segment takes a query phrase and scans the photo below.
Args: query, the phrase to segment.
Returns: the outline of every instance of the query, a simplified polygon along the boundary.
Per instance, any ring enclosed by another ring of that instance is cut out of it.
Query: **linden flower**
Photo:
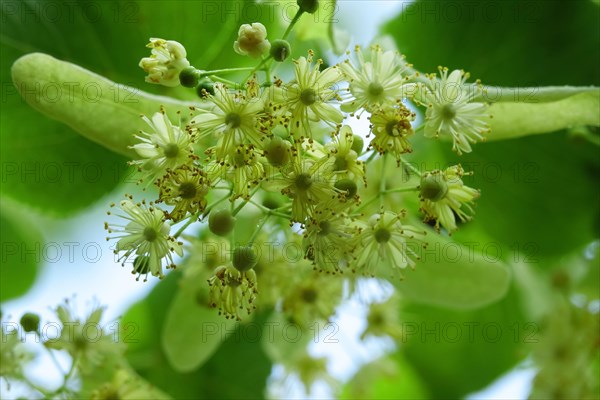
[[[6,379],[13,378],[20,380],[23,376],[23,366],[34,357],[29,353],[21,340],[22,332],[17,330],[11,331],[4,328],[5,321],[2,321],[2,329],[0,329],[0,338],[1,342],[0,351],[0,375]]]
[[[170,226],[168,222],[164,221],[164,212],[152,205],[148,206],[144,203],[134,203],[131,197],[120,202],[120,207],[126,214],[115,214],[129,222],[125,225],[109,224],[105,222],[105,228],[109,234],[115,233],[119,235],[107,239],[118,239],[115,250],[115,254],[123,252],[118,261],[123,260],[123,264],[133,255],[137,256],[134,262],[134,269],[132,273],[138,273],[138,278],[144,273],[147,277],[148,273],[163,278],[162,259],[166,259],[168,263],[166,268],[174,268],[173,253],[183,256],[182,243],[169,236]]]
[[[351,126],[343,125],[338,134],[332,136],[332,141],[324,145],[312,140],[306,141],[303,144],[307,152],[318,160],[329,170],[339,178],[344,178],[357,179],[365,177],[365,169],[364,162],[358,159],[358,153],[352,148],[355,141]]]
[[[329,202],[337,196],[337,192],[330,181],[330,174],[324,173],[319,164],[308,160],[301,161],[296,159],[281,170],[283,178],[277,178],[264,182],[265,189],[270,190],[280,190],[282,194],[286,195],[292,199],[292,207],[291,220],[299,222],[303,222],[310,214],[315,205],[321,202]]]
[[[204,210],[207,203],[206,196],[209,190],[209,183],[206,177],[202,171],[196,168],[187,166],[183,166],[175,170],[170,172],[162,179],[158,183],[160,190],[160,200],[169,205],[175,205],[174,209],[169,213],[169,217],[175,221],[178,221],[185,217],[188,213],[193,214]]]
[[[472,218],[467,213],[473,213],[472,202],[481,195],[478,190],[465,186],[461,178],[466,174],[460,165],[448,167],[445,171],[437,170],[426,173],[421,177],[420,191],[421,205],[421,210],[425,215],[425,220],[436,220],[435,228],[439,230],[440,225],[451,233],[457,229],[456,216],[463,222],[470,220]]]
[[[416,115],[407,108],[401,102],[394,106],[377,109],[373,112],[370,118],[371,124],[371,132],[375,135],[370,144],[379,154],[392,153],[399,162],[401,154],[412,152],[412,148],[408,140],[408,138],[415,133],[410,123],[415,119]]]
[[[250,200],[250,190],[257,185],[265,178],[265,170],[263,165],[259,160],[260,152],[251,145],[241,145],[237,148],[234,157],[227,156],[225,163],[215,161],[211,162],[207,168],[208,174],[212,181],[216,181],[218,179],[222,179],[232,183],[233,187],[232,198],[234,199],[240,197]]]
[[[166,400],[172,398],[140,377],[129,369],[118,369],[114,374],[112,381],[104,384],[90,394],[90,400],[110,400],[114,399],[131,400]]]
[[[195,138],[186,131],[182,130],[179,126],[174,126],[167,116],[164,109],[154,114],[151,120],[145,116],[142,117],[151,129],[150,132],[141,131],[135,136],[141,142],[129,147],[138,153],[143,159],[132,161],[129,164],[138,166],[138,170],[152,181],[161,176],[169,170],[174,170],[182,165],[187,164],[193,156],[193,149],[192,145]]]
[[[341,81],[342,75],[337,67],[330,67],[319,72],[319,68],[323,61],[319,59],[313,66],[311,53],[308,59],[304,57],[294,60],[295,66],[295,80],[284,88],[284,93],[280,93],[282,88],[273,88],[276,98],[278,92],[285,109],[292,115],[289,123],[290,133],[296,137],[312,136],[310,121],[320,121],[331,126],[336,126],[342,122],[344,115],[329,102],[338,97],[334,86]]]
[[[270,41],[266,40],[267,31],[264,25],[258,22],[256,23],[241,25],[238,32],[238,38],[234,43],[234,51],[241,55],[248,55],[253,58],[258,58],[269,51],[271,47]]]
[[[104,363],[108,360],[112,360],[118,357],[123,353],[125,349],[123,345],[113,340],[113,335],[105,332],[99,324],[105,309],[95,304],[85,319],[77,318],[75,306],[67,298],[64,303],[58,306],[55,311],[58,318],[63,326],[57,339],[45,341],[45,346],[52,349],[61,350],[66,350],[73,358],[78,360],[78,366],[81,372],[86,375],[91,374]]]
[[[486,140],[484,135],[490,132],[490,127],[487,121],[491,116],[488,112],[488,104],[471,101],[480,94],[482,89],[479,84],[468,87],[464,84],[470,75],[461,70],[454,70],[448,76],[448,69],[440,67],[441,79],[432,81],[429,89],[424,96],[427,106],[424,136],[429,137],[450,136],[453,141],[453,150],[459,154],[472,152],[470,143]]]
[[[256,298],[257,288],[257,281],[255,271],[251,269],[243,272],[239,271],[231,265],[217,267],[213,275],[208,281],[210,288],[210,306],[219,309],[219,314],[224,314],[226,318],[234,318],[240,321],[239,309],[245,309],[249,315],[256,307],[252,304]]]
[[[420,258],[416,251],[418,246],[424,246],[424,239],[426,232],[417,230],[414,226],[401,224],[401,218],[405,215],[388,211],[373,215],[369,220],[367,226],[363,227],[359,238],[360,244],[357,248],[358,254],[356,265],[365,275],[376,276],[379,268],[391,266],[392,275],[398,273],[403,280],[403,276],[400,270],[409,266],[413,269],[416,264],[414,260]]]
[[[350,83],[349,90],[353,98],[342,104],[342,110],[346,112],[354,112],[362,108],[370,112],[373,106],[393,105],[397,100],[407,96],[410,86],[404,86],[410,77],[404,75],[405,66],[401,64],[399,53],[392,51],[383,52],[380,46],[371,46],[370,62],[365,60],[361,49],[358,45],[355,49],[356,63],[348,59],[339,66]]]
[[[339,276],[333,276],[321,274],[311,269],[306,265],[301,265],[298,270],[294,270],[294,276],[289,278],[289,286],[284,294],[281,306],[283,312],[287,315],[290,322],[298,325],[303,328],[307,328],[317,321],[328,321],[335,313],[337,307],[341,301],[343,296],[344,280]]]
[[[224,160],[227,155],[234,157],[238,146],[248,142],[257,146],[262,142],[264,135],[259,128],[260,119],[264,109],[264,103],[259,98],[248,98],[241,92],[233,93],[228,91],[226,87],[220,84],[215,84],[215,95],[208,98],[216,106],[210,111],[203,110],[190,121],[190,126],[198,130],[204,136],[215,133],[219,138],[216,148],[216,155],[219,160]]]
[[[320,215],[318,219],[311,219],[306,225],[304,236],[304,244],[307,249],[306,254],[306,258],[312,261],[315,268],[321,272],[336,274],[342,272],[342,268],[346,266],[348,262],[352,257],[352,253],[354,249],[354,242],[351,240],[355,233],[348,223],[348,218],[343,214],[335,215],[331,213]]]
[[[286,371],[291,375],[296,375],[304,387],[307,394],[311,394],[314,385],[319,381],[323,382],[330,387],[335,388],[339,387],[339,382],[329,374],[327,366],[327,357],[313,357],[305,350],[298,354],[294,354],[291,359],[287,359],[283,361],[283,365]],[[284,383],[285,388],[296,384],[295,382],[288,384]],[[287,379],[291,379],[289,376]]]
[[[552,312],[545,316],[541,323],[542,330],[539,336],[539,343],[532,355],[532,359],[539,368],[533,382],[532,398],[543,399],[557,398],[568,399],[589,399],[598,397],[599,384],[597,376],[597,367],[591,368],[598,360],[598,345],[600,337],[600,322],[597,311],[591,305],[596,301],[584,300],[577,306],[567,299],[559,298],[552,303]]]
[[[389,336],[396,340],[401,340],[404,336],[404,330],[401,322],[399,318],[400,314],[398,307],[399,302],[397,296],[393,296],[384,302],[375,302],[370,304],[367,319],[367,326],[360,336],[361,340],[363,340],[369,336],[375,336],[379,337],[384,336]]]
[[[179,75],[182,70],[190,66],[189,62],[186,58],[186,49],[179,43],[172,40],[166,40],[158,38],[150,38],[150,41],[146,47],[151,49],[151,56],[144,58],[140,61],[139,66],[148,74],[144,80],[149,83],[158,84],[170,87],[174,87],[180,85]]]

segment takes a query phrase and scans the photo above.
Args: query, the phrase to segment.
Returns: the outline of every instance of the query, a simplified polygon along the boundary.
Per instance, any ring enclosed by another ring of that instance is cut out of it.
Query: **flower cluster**
[[[468,73],[440,68],[441,76],[420,74],[398,53],[375,45],[366,50],[357,46],[339,65],[327,65],[313,53],[287,60],[291,50],[285,37],[269,41],[262,23],[242,24],[233,47],[238,54],[260,59],[256,68],[233,68],[208,71],[191,66],[185,59],[185,49],[177,42],[151,38],[152,56],[140,63],[149,74],[146,80],[172,87],[175,70],[183,86],[197,89],[198,105],[190,108],[190,115],[171,114],[165,109],[143,118],[149,128],[136,134],[138,142],[131,147],[139,157],[131,163],[139,169],[141,182],[158,187],[158,197],[152,203],[135,203],[130,197],[120,203],[126,225],[105,224],[117,242],[116,251],[122,260],[132,260],[134,274],[163,277],[163,265],[174,267],[174,255],[183,255],[182,233],[192,222],[209,221],[202,240],[225,241],[228,254],[219,256],[209,281],[209,304],[229,318],[241,319],[240,310],[250,312],[259,304],[278,304],[291,321],[304,326],[314,319],[328,320],[343,295],[342,280],[359,275],[389,279],[404,279],[403,270],[417,268],[422,249],[427,246],[427,228],[408,208],[416,202],[390,203],[392,192],[418,200],[424,222],[434,221],[436,231],[451,233],[473,216],[473,203],[480,192],[465,185],[461,177],[468,175],[458,164],[443,170],[421,171],[411,168],[405,157],[413,151],[413,142],[429,137],[450,138],[457,154],[470,152],[472,143],[483,140],[489,131],[487,104],[478,102],[482,89],[481,83],[467,84]],[[280,255],[263,262],[256,248],[258,237],[265,244],[276,239],[297,247],[300,257],[293,262]],[[270,73],[275,62],[287,67],[292,79],[284,80]],[[369,118],[368,131],[354,130],[351,117]],[[419,127],[415,126],[419,105],[424,107],[425,123]],[[241,82],[225,79],[224,74],[249,73]],[[396,161],[396,172],[385,160],[390,158]],[[182,223],[173,236],[170,225]],[[395,179],[408,170],[410,179]],[[252,224],[238,223],[238,214]],[[258,281],[266,294],[261,301]],[[379,174],[379,182],[368,177]]]
[[[12,322],[2,320],[0,355],[0,375],[6,388],[10,391],[12,383],[16,383],[17,390],[26,393],[28,398],[69,399],[81,398],[102,399],[167,399],[171,398],[136,374],[125,359],[126,340],[125,336],[128,328],[119,326],[117,321],[102,323],[106,307],[93,302],[86,315],[82,317],[77,310],[76,298],[67,298],[53,309],[56,321],[42,321],[40,315],[33,312],[26,312],[20,318],[18,327]],[[45,354],[50,357],[51,363],[45,363],[44,368],[46,375],[62,375],[61,383],[50,388],[31,379],[25,372],[23,366]],[[58,360],[69,360],[70,367],[66,370]],[[55,332],[49,333],[48,326]]]

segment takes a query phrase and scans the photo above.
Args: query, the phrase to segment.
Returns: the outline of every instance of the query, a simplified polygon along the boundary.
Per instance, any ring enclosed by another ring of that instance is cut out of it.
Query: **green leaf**
[[[261,344],[265,352],[269,357],[272,362],[281,364],[292,363],[304,355],[309,344],[311,337],[310,333],[304,330],[299,325],[291,324],[284,314],[280,312],[273,312],[269,317],[266,324],[269,328],[269,333],[262,336]],[[299,340],[290,340],[289,337],[299,335]]]
[[[2,255],[2,260],[0,270],[0,302],[21,296],[32,286],[36,278],[42,253],[41,247],[43,243],[41,235],[31,221],[18,204],[3,199],[0,203],[0,232]]]
[[[167,274],[165,279],[160,281],[144,299],[131,306],[121,319],[123,340],[127,345],[127,357],[133,367],[140,371],[151,368],[160,356],[160,334],[171,301],[174,297],[178,288],[178,282],[181,277],[181,273],[177,271]]]
[[[454,155],[448,158],[461,163],[465,169],[474,171],[474,176],[464,179],[467,185],[480,189],[482,194],[477,203],[475,219],[470,223],[482,229],[491,240],[480,245],[500,246],[503,258],[511,262],[521,262],[546,266],[545,259],[552,259],[561,254],[570,253],[592,241],[598,234],[598,220],[600,216],[594,199],[598,198],[597,182],[600,171],[600,162],[595,145],[561,133],[556,133],[481,144],[476,147],[473,152],[457,159]]]
[[[245,325],[240,324],[238,330],[223,343],[215,354],[199,371],[204,379],[203,398],[212,399],[254,399],[265,398],[266,384],[271,371],[271,363],[259,344],[261,340],[256,340],[256,334],[267,334],[268,329],[263,325],[265,316],[258,316],[252,324]]]
[[[538,339],[538,326],[524,318],[520,308],[521,299],[512,288],[508,295],[500,302],[478,310],[465,312],[444,310],[439,308],[411,304],[404,307],[401,314],[406,335],[400,346],[399,356],[405,358],[413,367],[427,387],[432,399],[462,398],[469,393],[482,389],[515,365],[528,354],[527,346],[535,345]]]
[[[556,101],[565,99],[569,97],[583,93],[596,92],[600,89],[594,86],[554,86],[532,87],[499,87],[483,85],[483,93],[479,96],[475,97],[475,100],[483,99],[483,100],[491,103],[502,102],[520,102],[535,103]]]
[[[233,320],[225,320],[223,316],[218,314],[215,309],[208,308],[204,303],[199,303],[195,290],[182,290],[178,291],[168,310],[162,333],[162,346],[169,363],[176,371],[184,373],[195,370],[213,355],[228,334],[235,331],[237,323]]]
[[[600,86],[600,49],[597,30],[600,20],[598,5],[590,1],[570,2],[568,8],[560,1],[540,2],[525,2],[511,1],[490,3],[485,0],[461,0],[448,3],[419,0],[403,7],[403,12],[383,27],[383,32],[392,35],[399,49],[418,70],[434,73],[440,64],[453,69],[462,68],[470,72],[473,77],[481,79],[484,84],[510,86],[584,85]],[[578,62],[583,55],[585,62]]]
[[[405,298],[418,303],[439,306],[456,309],[476,309],[497,301],[505,295],[509,287],[511,275],[507,266],[500,260],[482,253],[482,249],[471,244],[466,246],[431,231],[427,234],[428,248],[420,251],[421,259],[413,271],[406,271],[404,281],[395,282],[395,285]]]
[[[63,215],[82,208],[96,201],[122,181],[126,168],[125,159],[92,143],[76,134],[64,125],[50,120],[31,109],[22,99],[11,81],[11,65],[23,53],[45,49],[56,49],[57,53],[67,52],[64,39],[57,31],[57,24],[49,24],[44,17],[34,13],[45,3],[21,2],[2,7],[1,42],[0,77],[3,87],[2,117],[0,121],[0,156],[3,160],[1,194],[45,212]],[[66,97],[65,88],[54,85],[43,88],[46,98]],[[84,32],[79,30],[78,36],[86,43]],[[24,12],[33,12],[30,18],[24,19]],[[65,24],[70,28],[74,25]]]
[[[127,175],[126,159],[103,148],[76,134],[62,124],[48,119],[38,114],[26,104],[12,88],[10,78],[6,76],[10,71],[10,65],[4,64],[4,55],[2,60],[2,81],[10,86],[6,93],[8,97],[2,108],[2,117],[0,121],[0,156],[2,160],[2,182],[0,193],[43,212],[64,215],[91,204],[118,185]]]

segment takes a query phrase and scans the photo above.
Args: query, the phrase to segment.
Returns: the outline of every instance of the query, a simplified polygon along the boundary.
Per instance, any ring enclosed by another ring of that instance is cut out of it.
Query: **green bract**
[[[116,83],[74,64],[59,60],[43,53],[31,53],[18,59],[12,66],[12,79],[23,98],[29,105],[49,117],[63,122],[84,136],[120,154],[130,156],[134,154],[128,147],[136,143],[133,134],[144,128],[144,122],[139,118],[140,114],[149,115],[159,110],[163,105],[174,119],[178,111],[185,112],[192,103],[187,103],[167,97],[152,95],[135,88]],[[58,86],[60,88],[68,88],[68,92],[56,99],[45,94],[45,88]]]

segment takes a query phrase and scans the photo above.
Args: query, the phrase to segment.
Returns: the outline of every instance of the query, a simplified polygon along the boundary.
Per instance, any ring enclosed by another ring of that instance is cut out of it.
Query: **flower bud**
[[[434,173],[426,173],[421,179],[420,187],[419,188],[421,197],[435,202],[441,200],[445,196],[448,191],[448,187],[445,181],[442,173]]]
[[[182,70],[179,75],[179,79],[182,86],[189,88],[193,88],[197,86],[199,81],[199,77],[198,70],[193,67],[187,67]]]
[[[270,42],[266,40],[267,32],[265,26],[258,22],[251,24],[244,24],[240,26],[238,33],[238,38],[234,43],[234,51],[241,55],[248,55],[253,58],[258,58],[269,51],[271,46]]]
[[[318,8],[319,4],[318,0],[297,0],[297,3],[300,8],[300,11],[312,14],[315,13]]]
[[[243,272],[247,271],[253,268],[257,264],[258,258],[252,247],[248,246],[242,246],[235,249],[233,253],[232,258],[233,265],[238,271]]]
[[[214,84],[209,78],[205,78],[201,80],[196,88],[197,93],[200,98],[205,98],[209,96],[207,95],[215,95]]]
[[[353,140],[351,148],[351,150],[355,151],[359,157],[361,155],[364,147],[364,141],[362,137],[358,135],[354,134],[353,136]]]
[[[338,181],[337,181],[334,186],[338,189],[343,191],[346,192],[346,197],[348,198],[352,198],[356,195],[357,191],[357,186],[355,182],[349,179],[342,179]]]
[[[40,319],[39,315],[32,313],[26,313],[20,318],[20,323],[23,328],[26,332],[38,332],[39,328]]]
[[[150,257],[145,255],[141,255],[143,256],[137,256],[134,261],[133,264],[133,269],[132,274],[146,275],[151,272],[150,271]]]
[[[146,47],[151,49],[151,56],[144,58],[140,61],[139,66],[148,74],[145,78],[146,82],[172,87],[179,85],[179,75],[182,70],[190,66],[189,62],[186,58],[186,51],[182,44],[175,41],[156,38],[151,38],[149,43]]]
[[[272,42],[270,54],[275,61],[282,62],[290,56],[291,52],[291,48],[289,42],[285,40],[278,39]]]
[[[280,167],[288,163],[290,157],[289,146],[289,142],[286,141],[275,135],[267,145],[265,148],[265,156],[271,165],[278,167]]]
[[[235,222],[235,218],[231,214],[231,212],[227,209],[220,209],[222,210],[212,211],[209,216],[209,228],[211,232],[219,236],[224,236],[228,234],[233,229]]]
[[[265,197],[262,202],[262,205],[267,208],[271,210],[277,209],[278,208],[284,205],[284,203],[282,200],[282,195],[274,193],[267,193]]]

